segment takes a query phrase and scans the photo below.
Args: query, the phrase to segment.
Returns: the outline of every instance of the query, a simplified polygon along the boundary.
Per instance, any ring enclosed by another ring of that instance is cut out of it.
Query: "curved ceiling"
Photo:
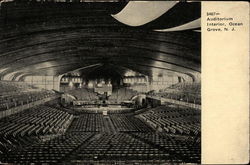
[[[127,3],[38,3],[34,2],[26,3],[11,2],[9,3],[2,3],[0,10],[0,78],[9,77],[14,79],[29,75],[53,75],[57,76],[81,68],[82,72],[87,74],[101,70],[102,66],[112,66],[119,73],[123,73],[125,68],[130,69],[149,76],[163,72],[189,75],[196,75],[200,73],[201,54],[200,41],[200,33],[189,30],[174,32],[158,32],[154,29],[164,29],[185,24],[200,17],[200,13],[196,11],[181,17],[183,19],[173,20],[175,15],[186,8],[188,12],[191,8],[200,9],[200,3],[179,3],[157,19],[142,26],[136,27],[130,27],[114,19],[111,15],[117,13],[123,9]],[[167,18],[174,21],[163,21]]]

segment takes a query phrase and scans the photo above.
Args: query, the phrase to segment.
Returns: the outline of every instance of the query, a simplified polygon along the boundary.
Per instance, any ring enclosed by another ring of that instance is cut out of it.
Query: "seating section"
[[[2,81],[1,79],[0,84],[0,96],[3,95],[10,94],[18,92],[32,90],[32,89],[36,89],[36,88],[24,82],[7,81]]]
[[[154,92],[150,92],[149,95],[157,96],[166,98],[171,99],[180,100],[178,101],[183,101],[196,104],[201,104],[201,83],[188,83],[185,82],[181,83],[175,84],[163,90],[158,93]]]
[[[27,164],[34,163],[45,163],[49,164],[56,163],[62,163],[111,164],[115,162],[138,163],[144,164],[149,163],[153,164],[166,163],[200,163],[201,154],[200,137],[200,133],[195,133],[195,128],[199,132],[200,113],[194,110],[178,108],[173,106],[162,106],[154,108],[148,108],[136,115],[132,113],[114,113],[106,115],[99,113],[77,113],[73,115],[69,115],[64,109],[60,111],[60,106],[45,105],[27,110],[0,120],[1,124],[0,133],[0,162]],[[150,127],[150,122],[158,126],[154,129]],[[158,131],[160,127],[164,131]],[[179,129],[183,130],[182,134]]]
[[[191,109],[177,107],[171,106],[173,107],[167,106],[158,106],[160,107],[153,108],[137,116],[143,120],[151,125],[151,126],[160,131],[169,132],[178,134],[182,134],[195,135],[200,134],[200,122],[201,118],[199,110]]]
[[[69,154],[83,143],[93,136],[94,135],[90,133],[86,133],[82,134],[77,133],[75,134],[68,134],[60,136],[59,137],[52,140],[43,142],[29,146],[26,147],[17,151],[11,152],[5,155],[2,159],[3,162],[16,163],[28,164],[33,163],[53,163],[62,162]]]
[[[37,134],[35,135],[48,134],[53,134],[62,131],[67,128],[71,121],[73,117],[73,116],[65,112],[63,112],[53,108],[45,106],[39,106],[24,111],[18,114],[15,114],[8,117],[4,118],[1,122],[0,134],[6,135],[11,134],[15,135],[20,134],[23,136],[28,135]],[[12,127],[9,126],[12,125]]]
[[[28,146],[37,143],[38,143],[42,140],[38,137],[30,136],[23,136],[25,137],[17,136],[8,136],[6,137],[1,135],[0,138],[0,157],[6,155],[7,153],[17,149],[23,148],[23,146]],[[0,160],[1,162],[1,158]]]
[[[19,106],[27,104],[35,101],[42,100],[42,99],[50,97],[55,95],[55,93],[51,91],[41,90],[43,91],[39,91],[23,92],[19,92],[15,94],[9,95],[0,96],[0,111],[2,111]]]
[[[134,96],[138,94],[139,93],[131,89],[125,88],[117,88],[119,89],[115,89],[112,91],[112,95],[109,97],[108,101],[111,103],[121,103],[121,102],[129,100]]]
[[[171,86],[165,89],[166,90],[170,89],[179,90],[186,91],[184,92],[199,93],[201,90],[201,85],[200,81],[199,83],[195,83],[193,82],[191,83],[185,82],[181,83],[178,83]]]
[[[153,130],[140,120],[141,119],[135,118],[136,117],[129,115],[117,114],[113,114],[109,116],[113,124],[117,130],[117,131],[122,132],[150,132]]]
[[[170,134],[166,134],[158,133],[159,134],[151,133],[133,133],[133,136],[138,138],[143,141],[148,143],[151,144],[157,148],[161,148],[167,152],[171,155],[172,155],[172,160],[175,162],[195,162],[199,163],[200,162],[201,152],[201,148],[200,143],[198,143],[194,140],[184,136],[178,136]]]
[[[45,106],[37,106],[39,107],[32,108],[24,111],[17,114],[14,114],[2,119],[0,122],[1,127],[0,128],[1,145],[1,149],[0,149],[2,152],[6,150],[8,146],[12,145],[14,149],[17,143],[18,145],[20,140],[20,139],[24,139],[28,137],[33,137],[47,135],[56,134],[60,134],[64,133],[71,122],[73,118],[73,116],[65,112]]]
[[[99,131],[103,132],[105,128],[104,127],[104,119],[102,114],[86,114],[75,117],[70,126],[68,130],[68,132],[101,132]]]
[[[78,99],[77,100],[87,101],[90,102],[94,102],[100,99],[98,97],[97,95],[98,94],[94,92],[93,89],[83,88],[69,89],[71,88],[64,88],[63,92],[64,90],[64,92],[74,96]]]
[[[119,134],[102,134],[102,136],[98,136],[88,144],[86,145],[82,145],[78,150],[76,155],[77,160],[118,160],[122,161],[145,160],[156,160],[167,159],[169,158],[169,154],[161,150],[139,140],[130,136],[127,134],[121,133],[117,133]]]
[[[0,81],[0,109],[1,115],[0,113],[0,118],[13,114],[13,112],[7,112],[6,110],[21,106],[40,100],[54,96],[56,96],[55,92],[47,90],[37,88],[24,82],[6,81]],[[5,114],[2,113],[4,112]]]
[[[88,133],[69,133],[48,141],[34,144],[15,151],[10,152],[1,159],[6,162],[17,163],[49,163],[72,162],[105,161],[111,162],[114,161],[148,162],[175,163],[192,162],[199,163],[200,161],[200,145],[194,142],[195,141],[186,140],[187,138],[176,137],[171,135],[158,134],[154,133],[122,133],[112,134],[106,133],[102,134]]]

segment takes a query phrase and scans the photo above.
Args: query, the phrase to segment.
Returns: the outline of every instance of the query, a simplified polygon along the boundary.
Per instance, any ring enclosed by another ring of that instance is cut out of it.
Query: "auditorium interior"
[[[156,1],[140,1],[110,0],[103,2],[96,0],[0,0],[0,163],[24,164],[132,164],[201,163],[201,33],[200,28],[201,6],[200,2]]]

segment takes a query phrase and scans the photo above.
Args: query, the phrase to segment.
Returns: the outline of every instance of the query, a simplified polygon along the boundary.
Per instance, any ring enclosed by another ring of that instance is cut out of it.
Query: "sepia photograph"
[[[100,1],[96,0],[0,0],[0,163],[7,164],[141,164],[179,164],[186,163],[201,164],[201,26],[201,2],[159,1],[137,1],[115,0]]]

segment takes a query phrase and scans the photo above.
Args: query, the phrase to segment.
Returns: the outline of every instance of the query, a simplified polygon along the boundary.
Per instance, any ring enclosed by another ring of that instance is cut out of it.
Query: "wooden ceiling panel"
[[[127,3],[83,3],[80,5],[63,3],[59,4],[24,3],[19,3],[5,3],[1,5],[0,10],[0,72],[0,77],[12,73],[19,71],[16,76],[32,74],[33,75],[59,75],[88,65],[99,64],[113,66],[119,73],[123,73],[125,68],[137,71],[150,76],[154,73],[160,70],[170,71],[182,74],[200,73],[201,53],[201,37],[200,33],[191,31],[175,32],[155,32],[153,28],[161,26],[158,22],[156,26],[152,23],[139,27],[129,27],[120,23],[110,16],[111,14],[120,11]],[[88,71],[84,70],[83,73],[89,73],[96,69],[93,68]],[[199,8],[199,5],[195,4],[193,8]],[[184,9],[185,5],[176,8]],[[188,4],[189,9],[193,7]],[[196,14],[195,18],[200,16]]]

